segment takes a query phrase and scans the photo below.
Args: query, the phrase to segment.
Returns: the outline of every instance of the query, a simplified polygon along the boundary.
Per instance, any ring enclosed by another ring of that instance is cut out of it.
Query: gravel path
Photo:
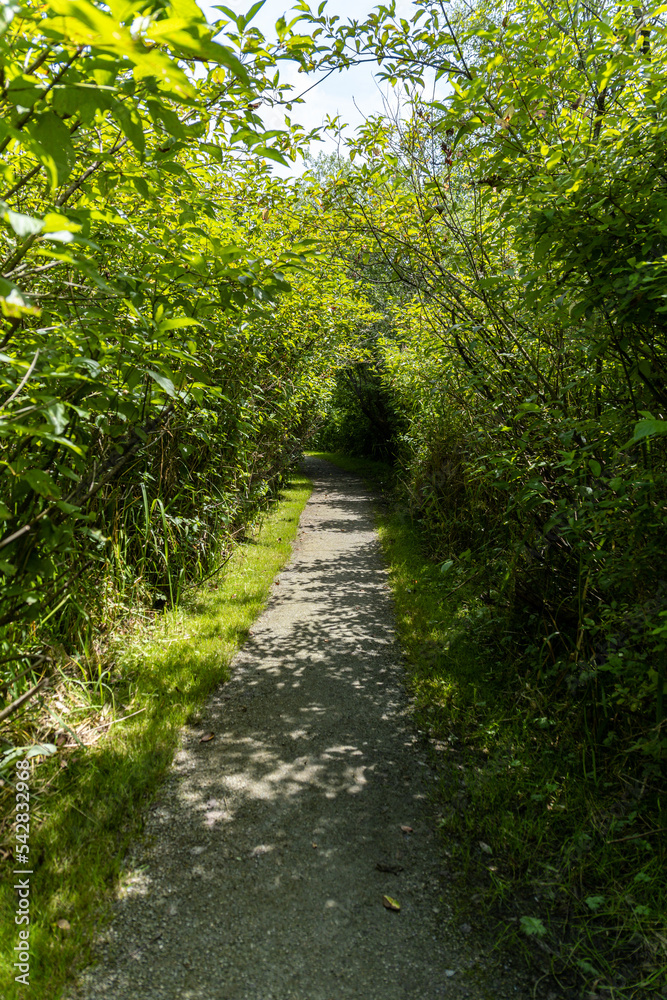
[[[447,901],[447,880],[428,793],[432,777],[423,746],[411,725],[393,623],[390,593],[367,493],[360,481],[315,458],[306,465],[315,489],[303,515],[291,562],[276,580],[271,600],[233,664],[233,679],[215,692],[197,725],[185,730],[173,769],[147,819],[146,838],[132,851],[131,872],[118,901],[112,926],[98,944],[99,964],[86,971],[73,995],[82,1000],[294,1000],[526,1000],[529,995],[512,974],[486,973],[469,939],[453,923]],[[384,894],[399,900],[400,913],[383,905]],[[212,742],[199,743],[206,731],[216,732]]]

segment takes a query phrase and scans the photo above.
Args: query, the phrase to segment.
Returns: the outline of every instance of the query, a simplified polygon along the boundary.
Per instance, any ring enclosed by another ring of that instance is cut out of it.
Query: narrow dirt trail
[[[492,975],[492,987],[467,940],[456,929],[449,914],[445,872],[428,793],[431,774],[411,724],[393,625],[391,598],[367,492],[356,479],[317,459],[308,459],[307,468],[315,489],[303,514],[291,561],[275,583],[271,600],[233,664],[233,679],[215,692],[196,727],[186,730],[170,776],[148,818],[146,838],[133,851],[133,875],[116,906],[114,923],[99,945],[99,963],[84,974],[75,995],[83,1000],[410,1000],[525,998],[515,981]],[[385,893],[401,902],[401,912],[391,912],[382,905]],[[215,740],[200,744],[202,734],[214,730]]]

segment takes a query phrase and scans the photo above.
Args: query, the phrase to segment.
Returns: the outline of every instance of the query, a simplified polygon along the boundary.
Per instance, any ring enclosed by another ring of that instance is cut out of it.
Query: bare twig
[[[634,834],[619,838],[612,839],[607,843],[619,843],[636,839],[642,839],[667,831],[667,827],[663,827],[657,829]]]
[[[145,711],[147,709],[145,708],[140,709],[135,712],[131,713],[127,716],[117,719],[111,720],[110,722],[106,722],[89,730],[89,732],[94,732],[101,729],[123,722],[132,717]]]
[[[0,712],[0,723],[20,708],[23,704],[29,700],[45,685],[49,678],[44,677],[35,685]]]
[[[19,673],[13,676],[7,682],[3,682],[3,687],[8,688],[24,677],[30,672],[34,670],[46,660],[52,658],[47,654],[42,654],[37,656],[28,654],[21,656],[5,657],[0,663],[14,662],[29,659],[32,661],[26,668]]]
[[[32,660],[41,660],[47,657],[43,654],[33,653],[24,653],[22,654],[14,654],[0,658],[0,666],[10,662],[14,662],[18,661],[31,659]]]
[[[3,409],[7,407],[19,394],[23,387],[24,387],[33,371],[39,356],[39,349],[37,349],[29,367],[22,380],[14,391],[3,404],[0,404],[0,408]]]

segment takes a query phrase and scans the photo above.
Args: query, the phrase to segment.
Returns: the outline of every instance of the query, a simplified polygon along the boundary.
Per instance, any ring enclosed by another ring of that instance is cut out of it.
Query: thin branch
[[[46,684],[49,679],[48,677],[44,677],[35,685],[22,695],[0,712],[0,723],[15,712],[25,703],[33,697]]]
[[[0,404],[0,409],[6,408],[19,394],[27,382],[35,367],[39,354],[39,349],[37,349],[30,365],[22,380],[14,391],[3,404]]]
[[[107,728],[111,726],[125,721],[147,710],[143,708],[131,713],[127,716],[117,719],[115,719],[92,728],[87,732],[95,732],[101,729]]]

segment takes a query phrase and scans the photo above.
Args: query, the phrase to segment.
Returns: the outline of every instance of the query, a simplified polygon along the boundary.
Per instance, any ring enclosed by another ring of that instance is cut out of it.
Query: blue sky
[[[387,85],[374,79],[375,64],[367,64],[339,73],[334,73],[307,94],[304,104],[294,107],[290,117],[309,130],[323,124],[326,115],[339,115],[352,129],[360,124],[364,117],[383,112],[383,94],[388,97]],[[252,22],[267,38],[275,36],[274,26],[277,19],[284,15],[289,19],[290,6],[283,0],[267,0]],[[337,14],[344,20],[351,18],[362,21],[375,5],[371,0],[329,0],[326,11],[330,16]],[[281,78],[297,87],[295,93],[300,93],[316,80],[297,73],[297,68],[286,65],[281,70]],[[397,14],[410,19],[414,10],[411,0],[397,0]],[[265,117],[266,126],[276,128],[282,127],[282,112],[277,109]],[[333,152],[336,147],[330,138],[327,142],[314,144],[313,152]],[[252,0],[241,3],[236,0],[227,0],[227,6],[246,12],[252,5]],[[200,7],[210,19],[220,15],[213,10],[213,4],[200,2]],[[316,8],[318,0],[312,0],[311,7]]]

